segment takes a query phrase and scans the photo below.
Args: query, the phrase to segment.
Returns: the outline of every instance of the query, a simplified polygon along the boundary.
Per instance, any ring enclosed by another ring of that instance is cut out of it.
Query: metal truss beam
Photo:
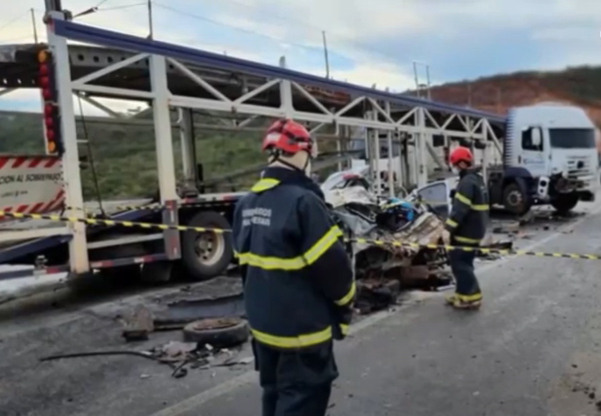
[[[370,97],[377,100],[387,101],[400,106],[418,107],[450,114],[458,114],[478,118],[487,118],[491,121],[503,122],[504,118],[496,115],[477,110],[440,103],[403,95],[395,94],[324,78],[280,67],[276,67],[205,51],[196,50],[186,47],[124,34],[87,26],[67,21],[55,21],[54,28],[56,34],[73,40],[105,46],[128,50],[133,50],[142,53],[158,55],[191,63],[206,64],[243,73],[249,73],[266,77],[272,79],[284,79],[304,85],[310,85],[331,90],[343,90],[352,95]]]

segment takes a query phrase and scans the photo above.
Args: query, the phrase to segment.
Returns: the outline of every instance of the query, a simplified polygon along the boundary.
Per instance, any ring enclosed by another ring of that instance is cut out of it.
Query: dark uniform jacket
[[[451,240],[462,245],[479,245],[480,241],[484,238],[487,229],[489,209],[489,203],[488,190],[483,178],[478,169],[470,169],[460,172],[460,179],[454,194],[452,211],[445,225],[451,236]]]
[[[283,168],[271,167],[263,172],[262,179],[253,186],[250,193],[241,199],[236,206],[233,223],[233,236],[235,253],[242,267],[246,312],[253,336],[256,341],[277,348],[303,348],[328,342],[333,338],[342,338],[346,332],[350,317],[350,309],[356,289],[350,260],[341,241],[342,233],[330,217],[320,188],[301,172]]]

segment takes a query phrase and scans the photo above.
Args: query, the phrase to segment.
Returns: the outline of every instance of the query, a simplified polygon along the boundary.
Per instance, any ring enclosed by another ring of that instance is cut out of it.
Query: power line
[[[101,0],[95,7],[95,8],[99,8],[105,3],[110,0]]]
[[[139,2],[135,3],[118,6],[116,6],[105,8],[99,8],[96,12],[96,13],[101,12],[111,11],[124,9],[142,6],[148,4],[145,2]]]
[[[284,43],[292,45],[302,49],[311,49],[308,46],[290,42],[284,39],[279,39],[266,34],[255,31],[254,30],[246,29],[227,24],[207,17],[198,15],[158,3],[153,0],[153,4],[158,7],[163,9],[168,10],[181,16],[191,18],[210,23],[220,26],[229,28],[237,31],[262,37],[266,38],[279,43]]]
[[[198,15],[153,1],[153,4],[158,7],[182,16],[214,24],[220,26],[229,28],[237,31],[262,37],[278,43],[283,43],[291,45],[303,50],[317,50],[318,46],[301,45],[303,44],[294,43],[282,38],[279,39],[272,36],[249,29],[242,28],[222,22],[216,20],[205,16]],[[382,51],[353,42],[346,41],[347,44],[352,44],[354,47],[371,56],[375,55],[383,57],[384,61],[392,64],[398,67],[402,67],[402,64],[391,58],[390,54]],[[242,3],[239,3],[234,0],[222,0],[236,4],[243,5]],[[283,18],[280,20],[295,22],[295,19],[289,19]],[[306,24],[307,27],[318,28],[315,26]]]
[[[25,17],[29,15],[30,11],[30,9],[27,10],[27,11],[8,21],[2,25],[0,27],[0,32],[18,21]]]
[[[391,59],[390,53],[384,52],[356,41],[355,39],[349,37],[328,29],[327,32],[328,38],[335,38],[342,41],[348,45],[370,54],[375,54],[385,58],[386,61],[391,61],[396,64],[399,64],[393,59]],[[321,27],[293,18],[288,14],[270,12],[271,16],[276,18],[281,21],[285,21],[309,28],[313,29],[318,33],[322,33],[325,29]],[[257,6],[248,4],[235,0],[220,0],[220,1],[247,8],[248,9],[257,10]],[[307,45],[302,47],[307,48]]]
[[[33,36],[29,35],[24,35],[26,36],[14,37],[15,38],[2,39],[0,40],[0,44],[8,44],[19,41],[26,40],[31,40]]]

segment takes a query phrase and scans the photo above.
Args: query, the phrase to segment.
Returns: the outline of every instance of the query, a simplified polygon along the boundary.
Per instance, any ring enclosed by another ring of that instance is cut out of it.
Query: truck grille
[[[590,158],[586,157],[572,157],[567,160],[568,178],[569,179],[589,180],[594,174],[594,169],[590,162]]]

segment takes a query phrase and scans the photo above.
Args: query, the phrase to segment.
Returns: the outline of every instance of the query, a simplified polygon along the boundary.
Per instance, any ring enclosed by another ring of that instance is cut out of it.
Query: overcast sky
[[[345,79],[351,82],[401,91],[414,86],[412,60],[429,63],[432,81],[439,83],[528,69],[558,69],[570,65],[601,64],[601,0],[161,0],[157,0],[153,9],[155,38],[169,42],[180,43],[244,58],[275,64],[281,55],[286,55],[288,64],[291,68],[323,75],[325,71],[322,43],[322,30],[326,31],[330,55],[331,74],[337,79]],[[148,34],[147,9],[143,0],[63,0],[63,7],[77,13],[98,5],[100,12],[79,18],[77,22],[143,36]],[[34,38],[28,8],[34,8],[40,21],[44,0],[0,0],[0,44],[28,42]],[[0,98],[0,108],[38,109],[37,93],[9,94]],[[425,82],[425,71],[421,67],[420,79]],[[40,22],[38,28],[44,38],[44,28]]]

